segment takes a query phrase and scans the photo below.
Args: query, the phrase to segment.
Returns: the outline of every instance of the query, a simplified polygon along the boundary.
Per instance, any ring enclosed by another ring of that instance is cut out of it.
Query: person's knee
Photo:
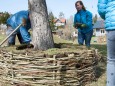
[[[15,45],[15,36],[11,36],[8,40],[8,45]]]
[[[15,40],[9,39],[7,45],[10,46],[15,45]]]
[[[8,39],[8,45],[15,45],[15,39],[16,35],[11,35]]]

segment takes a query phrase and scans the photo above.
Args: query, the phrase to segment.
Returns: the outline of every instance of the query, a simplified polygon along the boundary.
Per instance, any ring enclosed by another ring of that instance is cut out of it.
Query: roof
[[[63,19],[58,19],[63,23],[67,22],[66,21],[66,19],[62,18]]]
[[[93,28],[105,28],[104,21],[105,20],[99,20],[94,24]]]
[[[61,19],[54,19],[55,24],[58,20],[61,22],[64,23],[66,22],[66,19],[62,18]]]
[[[59,19],[54,19],[54,24],[55,22]]]

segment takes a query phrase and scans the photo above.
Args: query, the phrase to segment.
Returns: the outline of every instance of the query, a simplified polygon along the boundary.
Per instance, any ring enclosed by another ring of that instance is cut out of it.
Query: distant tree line
[[[10,15],[8,12],[0,12],[0,24],[6,24],[7,19],[11,16]]]

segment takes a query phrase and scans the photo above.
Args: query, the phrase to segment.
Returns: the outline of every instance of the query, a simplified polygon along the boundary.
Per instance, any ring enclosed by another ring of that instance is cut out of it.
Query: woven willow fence
[[[95,75],[96,71],[96,66],[98,62],[98,58],[99,58],[95,51],[91,50],[79,52],[72,52],[54,55],[32,55],[28,55],[27,53],[23,54],[18,54],[6,51],[1,50],[0,53],[0,76],[2,79],[4,83],[10,82],[10,86],[84,86],[88,83],[95,80],[96,79]]]

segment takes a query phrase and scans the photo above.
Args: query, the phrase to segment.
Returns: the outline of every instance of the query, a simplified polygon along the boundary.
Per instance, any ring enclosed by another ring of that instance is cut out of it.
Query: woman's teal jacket
[[[85,33],[87,33],[93,29],[92,24],[92,13],[86,10],[87,11],[83,10],[80,10],[82,11],[77,12],[74,17],[74,25],[77,23],[87,24],[85,25],[88,27],[84,28],[78,28],[78,31]]]
[[[115,0],[98,0],[98,10],[99,14],[101,17],[102,18],[105,20],[105,26],[106,30],[115,30]]]

